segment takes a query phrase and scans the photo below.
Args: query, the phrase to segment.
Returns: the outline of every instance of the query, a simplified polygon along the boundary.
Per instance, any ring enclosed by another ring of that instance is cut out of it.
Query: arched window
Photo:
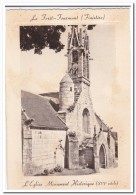
[[[90,120],[90,116],[89,112],[87,108],[86,107],[83,111],[83,130],[85,133],[89,133]]]

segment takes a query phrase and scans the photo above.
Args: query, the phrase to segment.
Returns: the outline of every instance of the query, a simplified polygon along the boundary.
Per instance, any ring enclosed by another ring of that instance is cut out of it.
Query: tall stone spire
[[[90,85],[89,64],[89,53],[90,55],[89,48],[89,38],[87,32],[87,26],[85,25],[80,26],[74,25],[71,27],[71,31],[68,35],[68,50],[67,54],[68,60],[68,72],[73,80],[73,81],[75,84],[79,82],[84,82],[88,85]]]

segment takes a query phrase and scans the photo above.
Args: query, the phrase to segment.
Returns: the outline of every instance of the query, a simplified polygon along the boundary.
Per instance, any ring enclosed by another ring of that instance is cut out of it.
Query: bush
[[[71,137],[76,137],[76,132],[72,131],[74,132],[70,131],[72,132],[68,132],[68,136]]]
[[[50,169],[49,174],[53,174],[54,172],[54,170],[52,169]]]
[[[48,175],[49,174],[49,170],[48,169],[44,169],[43,173],[44,171],[44,175]]]
[[[57,165],[54,169],[55,172],[62,172],[63,170],[63,168],[59,165]]]

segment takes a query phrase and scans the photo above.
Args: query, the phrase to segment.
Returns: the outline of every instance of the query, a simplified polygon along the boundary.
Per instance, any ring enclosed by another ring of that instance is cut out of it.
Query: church
[[[100,172],[100,168],[107,168],[114,167],[118,154],[117,132],[114,131],[104,123],[98,115],[93,109],[93,105],[90,93],[91,89],[90,84],[90,76],[89,63],[90,59],[89,42],[88,30],[86,25],[81,26],[73,25],[69,34],[68,32],[67,50],[68,66],[66,75],[62,78],[58,92],[45,93],[37,95],[25,91],[21,91],[21,98],[22,134],[22,167],[25,175],[35,175],[42,172],[46,169],[52,170],[57,166],[67,169],[73,170],[77,169],[88,168],[92,169],[96,172]]]

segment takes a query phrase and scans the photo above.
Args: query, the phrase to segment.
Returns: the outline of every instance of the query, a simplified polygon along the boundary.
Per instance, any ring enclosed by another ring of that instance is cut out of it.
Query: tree
[[[32,49],[34,49],[34,53],[37,54],[42,54],[42,50],[46,47],[47,47],[50,49],[56,50],[54,51],[56,52],[60,52],[64,47],[65,46],[61,43],[60,39],[62,32],[65,32],[65,26],[59,25],[55,26],[54,25],[50,26],[21,26],[20,29],[20,47],[21,51],[28,51]]]

